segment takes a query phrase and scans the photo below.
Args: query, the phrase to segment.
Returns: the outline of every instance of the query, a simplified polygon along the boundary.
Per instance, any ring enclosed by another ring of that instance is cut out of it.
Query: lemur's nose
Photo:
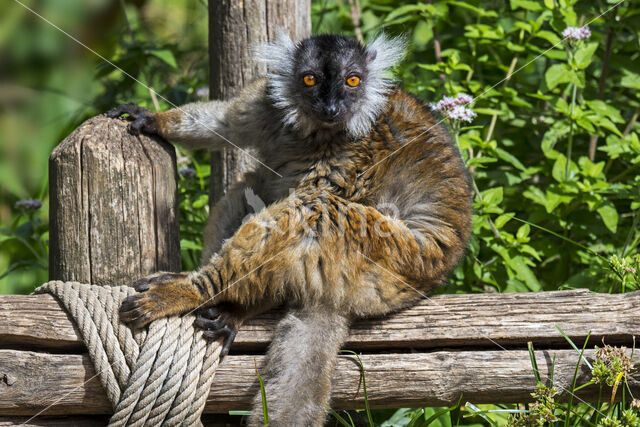
[[[338,106],[335,104],[329,104],[325,109],[325,114],[329,117],[334,118],[338,116],[339,110]]]

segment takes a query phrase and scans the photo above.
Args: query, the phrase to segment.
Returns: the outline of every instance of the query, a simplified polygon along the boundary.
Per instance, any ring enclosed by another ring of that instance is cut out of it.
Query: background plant
[[[396,69],[399,84],[429,104],[464,92],[475,99],[470,106],[477,115],[471,123],[461,122],[454,132],[479,191],[475,198],[474,235],[469,251],[452,278],[439,292],[520,292],[584,287],[603,292],[629,292],[640,288],[640,126],[636,123],[640,110],[640,1],[629,0],[623,2],[574,0],[435,0],[422,2],[394,0],[312,0],[313,32],[340,32],[369,40],[380,31],[406,35],[410,43],[406,60]],[[153,99],[148,89],[109,66],[16,4],[10,3],[0,25],[0,88],[0,259],[0,293],[28,292],[47,278],[47,157],[52,148],[79,123],[122,102],[136,102],[153,110],[171,107],[162,99]],[[38,1],[39,12],[175,104],[207,98],[206,3],[200,0],[77,1],[63,8],[51,0]],[[201,232],[207,215],[208,153],[180,151],[180,201],[183,269],[196,268],[202,247]],[[374,423],[392,425],[504,424],[517,407],[472,406],[373,411]],[[589,23],[590,37],[562,42],[564,30]],[[577,405],[568,417],[576,422],[591,415],[589,408]],[[43,207],[27,211],[17,201],[39,199]],[[611,419],[622,420],[631,398],[612,412]]]

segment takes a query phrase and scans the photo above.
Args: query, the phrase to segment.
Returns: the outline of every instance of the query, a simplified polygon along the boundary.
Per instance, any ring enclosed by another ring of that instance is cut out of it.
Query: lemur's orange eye
[[[352,76],[348,77],[346,81],[347,83],[350,87],[354,87],[358,86],[360,82],[360,78],[359,77],[354,75],[355,76]]]
[[[314,86],[316,83],[316,79],[314,75],[310,74],[306,75],[305,75],[303,79],[306,86]]]

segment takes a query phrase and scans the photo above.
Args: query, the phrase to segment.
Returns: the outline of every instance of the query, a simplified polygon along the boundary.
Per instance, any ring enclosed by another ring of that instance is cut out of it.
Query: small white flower
[[[456,99],[451,97],[445,96],[444,95],[443,99],[434,104],[431,104],[432,109],[435,111],[440,112],[444,112],[442,113],[449,111],[455,107],[456,103]]]
[[[465,107],[462,105],[456,105],[452,110],[448,112],[448,117],[453,120],[465,121],[466,122],[470,122],[478,115],[474,111],[469,108]]]
[[[570,41],[587,39],[591,36],[591,32],[587,26],[581,27],[567,27],[562,33],[562,37]]]
[[[455,99],[454,102],[459,105],[464,105],[471,104],[473,101],[473,97],[467,94],[463,93],[459,93]]]

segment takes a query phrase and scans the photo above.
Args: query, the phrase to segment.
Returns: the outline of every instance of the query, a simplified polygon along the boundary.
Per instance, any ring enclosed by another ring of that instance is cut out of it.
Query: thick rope
[[[118,310],[123,300],[134,293],[134,289],[127,286],[112,287],[91,285],[74,282],[51,281],[39,287],[34,293],[49,293],[55,296],[73,318],[86,345],[90,357],[114,411],[108,426],[154,426],[201,425],[200,419],[219,360],[221,341],[211,342],[203,338],[202,332],[193,327],[194,315],[176,316],[151,322],[148,329],[132,332],[130,328],[119,321]]]

